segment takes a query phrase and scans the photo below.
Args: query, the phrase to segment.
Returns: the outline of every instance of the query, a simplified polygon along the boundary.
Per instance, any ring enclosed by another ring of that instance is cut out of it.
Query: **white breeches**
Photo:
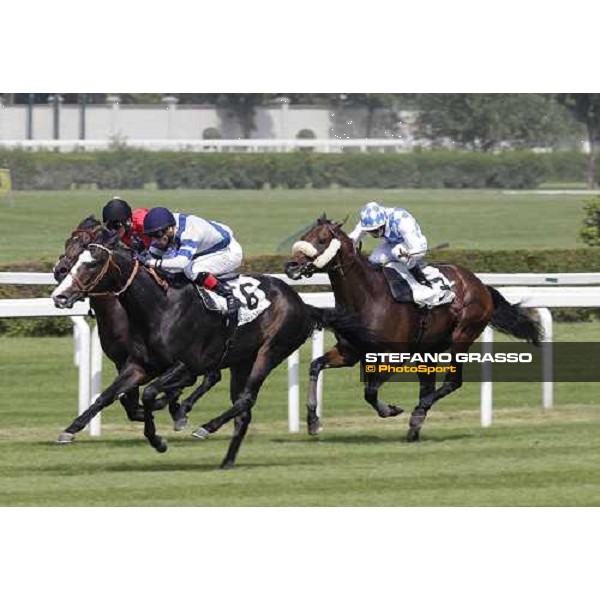
[[[220,251],[196,258],[185,267],[184,272],[188,279],[193,280],[201,273],[206,272],[217,276],[232,272],[238,269],[242,263],[243,253],[241,246],[236,240],[232,239],[228,247]]]

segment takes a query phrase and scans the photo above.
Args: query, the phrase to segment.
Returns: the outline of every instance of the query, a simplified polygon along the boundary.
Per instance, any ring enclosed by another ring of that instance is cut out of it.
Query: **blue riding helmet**
[[[360,223],[363,230],[369,231],[377,229],[386,224],[386,215],[384,207],[376,202],[369,202],[360,210]]]
[[[176,224],[175,218],[172,212],[166,208],[162,207],[155,207],[148,212],[144,219],[144,234],[148,235],[165,229]]]

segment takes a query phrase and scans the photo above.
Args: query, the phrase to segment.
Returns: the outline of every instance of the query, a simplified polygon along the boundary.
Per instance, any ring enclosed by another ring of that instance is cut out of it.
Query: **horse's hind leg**
[[[125,411],[129,420],[136,422],[143,422],[144,419],[143,414],[143,408],[139,403],[140,394],[138,386],[136,388],[120,395],[119,400]]]
[[[349,346],[339,343],[322,356],[312,361],[309,370],[309,384],[307,396],[307,427],[309,435],[317,435],[322,429],[317,410],[317,385],[320,372],[325,369],[347,367],[353,366],[359,359]]]
[[[166,440],[157,435],[154,423],[153,411],[161,409],[168,403],[174,403],[181,392],[181,388],[191,385],[195,382],[196,377],[188,368],[185,364],[179,362],[146,387],[142,396],[142,401],[144,409],[144,435],[155,449],[160,452],[165,452],[167,448]],[[164,395],[159,398],[162,393]]]
[[[384,418],[393,417],[401,414],[405,411],[402,407],[394,405],[389,405],[379,401],[378,396],[379,389],[391,376],[391,374],[385,374],[380,376],[379,374],[377,378],[371,377],[367,377],[365,384],[364,398],[367,403],[372,406],[377,413],[379,417]]]
[[[456,327],[452,335],[452,341],[450,349],[452,359],[448,366],[453,369],[446,372],[443,385],[438,389],[421,396],[418,404],[412,412],[406,441],[412,442],[419,439],[421,428],[431,407],[440,399],[459,389],[463,382],[463,372],[462,363],[456,362],[456,352],[466,352],[476,338],[480,335],[487,322],[474,307],[475,314],[461,317],[463,324]]]
[[[421,427],[426,415],[425,407],[429,402],[429,398],[431,398],[435,392],[436,373],[418,373],[420,387],[419,396],[419,403],[411,415],[409,430],[407,436],[407,441],[411,442],[418,441]]]
[[[221,465],[221,469],[228,469],[233,467],[237,454],[245,436],[249,425],[251,421],[251,409],[235,417],[235,423],[234,432],[228,448],[227,453]],[[231,375],[230,384],[230,396],[232,404],[234,404],[245,387],[250,371],[250,366],[231,368],[230,375]]]
[[[209,372],[205,375],[200,386],[179,404],[175,408],[176,410],[171,413],[173,418],[175,431],[180,431],[186,427],[188,421],[187,416],[197,401],[218,383],[221,381],[221,372],[217,370]]]
[[[232,419],[250,411],[256,402],[259,390],[269,373],[288,356],[296,347],[282,344],[275,349],[267,341],[259,351],[254,361],[251,365],[251,371],[245,385],[235,401],[232,407],[195,430],[192,435],[200,439],[204,439],[221,428],[226,423]],[[240,425],[240,431],[238,437],[236,453],[247,428],[247,422],[245,428],[242,421]],[[233,458],[228,454],[222,464],[225,468],[233,466]]]

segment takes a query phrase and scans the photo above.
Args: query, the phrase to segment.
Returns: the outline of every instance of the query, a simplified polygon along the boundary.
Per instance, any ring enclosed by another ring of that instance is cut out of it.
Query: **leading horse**
[[[141,267],[134,253],[116,239],[101,235],[81,255],[69,274],[51,295],[57,307],[68,307],[91,293],[104,293],[117,295],[128,317],[130,329],[129,355],[123,368],[113,382],[66,432],[71,433],[109,404],[119,395],[149,382],[152,377],[149,366],[158,371],[170,365],[176,365],[146,388],[142,397],[144,412],[144,433],[150,444],[159,452],[166,452],[167,444],[156,432],[152,411],[162,407],[154,402],[156,388],[167,387],[180,368],[195,376],[226,368],[231,372],[231,400],[234,406],[196,431],[196,437],[204,438],[235,417],[235,429],[221,468],[232,467],[251,420],[251,412],[262,384],[271,371],[304,342],[316,327],[329,327],[350,343],[359,344],[369,341],[369,332],[363,329],[358,318],[337,310],[315,308],[304,303],[297,292],[279,279],[261,275],[255,276],[260,290],[270,304],[253,320],[236,328],[231,339],[219,313],[209,311],[199,299],[194,286],[188,283],[162,288],[145,268]]]
[[[117,298],[111,294],[90,295],[89,302],[97,322],[99,337],[103,352],[115,365],[118,372],[122,370],[128,358],[129,324],[127,315]],[[59,283],[63,281],[82,253],[102,232],[103,226],[92,214],[81,221],[65,242],[64,251],[59,257],[53,269],[54,278]],[[188,397],[180,403],[178,399],[183,388],[172,385],[167,399],[175,430],[179,431],[187,425],[187,416],[196,401],[221,380],[219,371],[206,374],[201,385]],[[144,421],[143,409],[139,402],[139,390],[137,387],[121,395],[119,399],[131,421]],[[190,381],[191,377],[184,380]]]
[[[342,229],[343,222],[332,222],[323,214],[312,229],[292,247],[292,260],[285,264],[286,275],[295,280],[318,271],[328,272],[337,306],[359,314],[365,327],[371,330],[383,343],[377,347],[378,351],[398,351],[399,346],[415,351],[440,352],[448,350],[452,353],[454,371],[447,372],[442,386],[436,389],[436,374],[418,373],[420,386],[419,401],[411,415],[407,437],[408,441],[417,441],[428,412],[438,400],[460,388],[463,382],[462,363],[455,361],[455,352],[465,352],[479,336],[488,324],[500,331],[539,345],[541,333],[539,326],[519,305],[512,305],[495,289],[484,284],[468,269],[452,264],[436,265],[439,269],[454,285],[455,298],[451,303],[428,310],[421,309],[412,303],[399,303],[394,300],[381,267],[372,266]],[[336,345],[311,363],[307,410],[307,425],[310,434],[316,434],[322,429],[317,414],[316,386],[319,374],[323,369],[349,367],[364,359],[364,353],[370,349],[366,346],[355,346],[341,338]],[[378,398],[378,390],[386,378],[379,373],[376,377],[365,374],[365,399],[383,419],[403,413],[402,407],[381,403]]]

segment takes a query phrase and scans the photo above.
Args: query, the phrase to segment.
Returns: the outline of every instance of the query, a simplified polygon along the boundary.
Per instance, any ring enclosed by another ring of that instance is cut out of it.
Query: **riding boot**
[[[410,269],[408,269],[418,283],[431,288],[432,287],[430,283],[422,271],[420,265],[416,265]]]
[[[218,280],[217,283],[212,289],[212,291],[225,298],[227,303],[227,314],[230,325],[237,325],[239,307],[240,309],[241,303],[239,299],[234,296],[233,291],[229,286]]]

